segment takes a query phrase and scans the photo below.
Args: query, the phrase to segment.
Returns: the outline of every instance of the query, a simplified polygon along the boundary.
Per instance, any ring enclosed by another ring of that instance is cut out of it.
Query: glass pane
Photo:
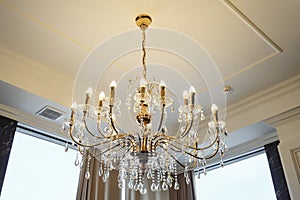
[[[239,200],[241,199],[246,200],[261,199],[276,200],[276,197],[268,164],[267,158],[265,153],[228,165],[223,168],[219,168],[208,172],[205,177],[202,173],[200,179],[198,179],[196,174],[195,183],[196,199],[201,200]]]
[[[68,153],[65,154],[64,147],[53,143],[17,132],[16,132],[13,143],[2,190],[1,199],[27,199],[33,200],[76,199],[76,194],[79,175],[79,168],[74,166],[74,161],[76,154],[76,150],[69,149]]]

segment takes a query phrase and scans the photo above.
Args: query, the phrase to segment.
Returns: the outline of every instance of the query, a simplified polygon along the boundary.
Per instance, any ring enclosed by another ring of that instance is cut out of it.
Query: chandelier
[[[128,93],[125,103],[129,111],[134,113],[138,131],[127,132],[117,125],[117,121],[120,116],[121,101],[117,96],[117,85],[115,81],[111,81],[109,97],[100,91],[98,105],[91,105],[90,101],[93,95],[92,87],[86,90],[84,103],[80,104],[73,103],[71,107],[71,117],[66,123],[69,127],[69,134],[73,141],[78,147],[78,151],[83,155],[86,166],[85,178],[90,179],[90,162],[92,157],[100,161],[99,174],[106,183],[111,170],[118,170],[118,186],[121,190],[126,184],[127,187],[143,194],[147,194],[146,181],[150,182],[150,191],[165,191],[172,187],[179,191],[178,171],[183,169],[186,184],[191,183],[188,171],[203,167],[202,173],[206,174],[207,160],[219,156],[222,167],[225,148],[225,138],[227,131],[225,122],[218,119],[218,108],[214,103],[211,107],[211,120],[203,134],[207,133],[209,140],[204,142],[200,139],[199,127],[205,119],[204,112],[201,106],[197,104],[196,92],[193,86],[183,92],[182,104],[178,109],[178,120],[179,128],[177,133],[169,133],[166,124],[168,111],[174,112],[173,100],[168,93],[167,87],[164,81],[158,81],[147,78],[146,53],[145,43],[146,39],[145,31],[152,22],[150,15],[142,14],[136,17],[136,23],[142,31],[142,60],[143,74],[135,81],[129,80]],[[154,127],[154,116],[158,116],[157,122]],[[74,165],[79,165],[78,155]]]

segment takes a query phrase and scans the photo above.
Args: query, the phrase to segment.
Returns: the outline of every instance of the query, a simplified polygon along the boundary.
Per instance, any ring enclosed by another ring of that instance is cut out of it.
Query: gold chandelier
[[[207,131],[210,139],[209,143],[200,141],[199,125],[205,118],[202,107],[196,103],[196,93],[195,89],[192,85],[189,90],[183,92],[183,104],[178,109],[179,114],[178,118],[179,128],[178,132],[170,134],[166,126],[167,114],[168,110],[173,107],[173,99],[168,96],[167,86],[163,80],[159,82],[152,79],[147,79],[146,52],[145,44],[146,40],[145,32],[152,21],[151,16],[143,14],[136,17],[136,23],[142,31],[142,61],[143,73],[136,82],[130,80],[126,103],[128,110],[135,113],[135,119],[140,131],[127,132],[122,130],[117,124],[117,118],[120,117],[120,107],[121,103],[120,99],[116,97],[116,82],[112,81],[110,87],[110,94],[107,98],[104,93],[100,91],[98,105],[91,105],[90,100],[93,94],[92,88],[88,88],[85,95],[85,100],[83,104],[79,104],[73,103],[71,109],[71,117],[66,124],[69,125],[69,133],[74,143],[78,146],[78,150],[83,156],[87,166],[85,178],[90,179],[90,161],[93,156],[100,161],[99,174],[105,182],[109,177],[110,170],[119,170],[118,181],[118,185],[120,189],[127,185],[129,189],[133,189],[143,194],[147,193],[145,182],[147,178],[151,183],[150,187],[151,191],[167,190],[172,187],[178,191],[180,187],[177,177],[178,167],[184,169],[184,176],[187,184],[191,183],[188,171],[198,168],[203,167],[204,174],[206,174],[206,161],[218,155],[220,156],[221,165],[223,165],[222,157],[224,156],[225,146],[225,138],[227,134],[227,130],[225,122],[218,119],[218,108],[214,103],[211,107],[212,119],[208,124]],[[159,116],[157,127],[153,127],[154,113]],[[79,165],[78,156],[75,161],[75,165]]]

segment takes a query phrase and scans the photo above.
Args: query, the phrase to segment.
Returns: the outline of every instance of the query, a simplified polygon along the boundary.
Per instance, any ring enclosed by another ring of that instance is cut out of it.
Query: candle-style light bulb
[[[115,93],[115,89],[117,85],[117,83],[113,80],[110,85],[110,103],[112,106],[114,99]]]
[[[140,83],[140,90],[141,94],[145,94],[146,90],[147,84],[146,80],[143,78],[141,78]]]
[[[89,100],[93,94],[93,90],[90,86],[86,91],[85,105],[86,104],[87,105]]]
[[[189,90],[190,98],[190,104],[193,105],[195,104],[195,99],[196,91],[194,87],[192,85]]]
[[[99,101],[103,101],[105,97],[105,94],[102,90],[99,95]]]
[[[188,105],[188,94],[187,90],[184,90],[183,95],[183,101],[184,105]]]
[[[77,103],[75,102],[73,102],[71,106],[71,109],[74,113],[77,108]]]
[[[92,96],[93,92],[93,91],[92,87],[89,87],[86,91],[86,95],[90,98]]]
[[[212,104],[211,109],[211,110],[215,124],[216,123],[218,122],[218,106],[217,108],[216,104]]]

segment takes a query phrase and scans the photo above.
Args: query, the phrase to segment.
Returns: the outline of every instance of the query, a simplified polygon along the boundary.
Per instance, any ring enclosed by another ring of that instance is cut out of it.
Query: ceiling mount
[[[147,14],[139,14],[136,18],[135,20],[138,27],[139,26],[140,28],[145,27],[147,28],[152,22],[152,18]]]

